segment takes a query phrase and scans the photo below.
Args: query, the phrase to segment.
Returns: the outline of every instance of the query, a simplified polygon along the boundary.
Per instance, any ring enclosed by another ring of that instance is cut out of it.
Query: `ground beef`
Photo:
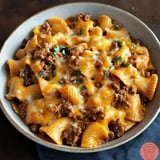
[[[69,101],[65,100],[62,100],[61,102],[56,105],[50,104],[46,106],[47,109],[52,112],[57,116],[55,117],[73,117],[74,116],[73,111],[73,107],[72,109],[73,104]]]
[[[135,94],[136,92],[137,91],[133,88],[129,86],[127,86],[121,83],[112,83],[111,88],[112,86],[112,90],[113,88],[115,92],[114,95],[114,101],[112,103],[113,106],[117,108],[118,108],[122,105],[124,107],[128,107],[129,105],[128,101],[127,100],[127,96],[130,94]]]
[[[80,145],[80,141],[83,130],[82,128],[83,128],[81,124],[79,123],[75,123],[77,122],[73,123],[73,125],[72,125],[63,132],[62,137],[64,144],[70,145],[73,146],[78,146]]]
[[[128,62],[131,63],[135,68],[136,66],[136,57],[134,53],[132,52],[131,51],[132,55],[132,56],[129,57]]]
[[[101,60],[97,60],[95,63],[95,66],[97,69],[101,67],[103,63],[102,62]]]
[[[115,138],[120,137],[124,134],[124,129],[119,119],[114,120],[110,121],[109,125],[109,129],[114,133]]]
[[[52,76],[53,78],[53,74],[52,74],[56,67],[55,66],[55,62],[57,58],[52,52],[48,52],[43,48],[44,49],[40,49],[36,51],[35,51],[34,55],[34,59],[36,60],[40,60],[41,62],[42,70],[40,72],[44,74],[41,76],[42,77],[47,80],[49,80]]]
[[[118,30],[122,29],[123,26],[120,24],[113,24],[112,28],[110,28],[114,30]]]
[[[16,108],[13,108],[15,112],[19,115],[22,120],[24,120],[26,116],[26,108],[28,104],[28,102],[26,101],[20,101],[16,98],[14,98],[13,103],[16,105],[14,107]]]
[[[36,48],[38,49],[34,52],[33,57],[34,60],[41,60],[45,59],[46,55],[46,51],[45,48]]]
[[[79,57],[80,51],[77,47],[76,47],[70,47],[69,50],[70,54],[77,57],[78,55]]]
[[[103,31],[103,36],[106,36],[107,35],[107,31]]]
[[[69,63],[70,63],[75,66],[77,66],[79,64],[80,60],[79,56],[75,57],[77,56],[72,56],[70,57],[69,58]]]
[[[32,132],[34,133],[38,133],[40,125],[36,124],[31,124],[29,127]]]
[[[51,34],[52,30],[52,29],[48,22],[46,22],[46,23],[42,25],[42,33],[47,34]]]
[[[110,50],[119,50],[118,42],[117,41],[113,41],[110,47]]]
[[[95,82],[94,85],[98,88],[102,87],[102,84],[98,82]]]
[[[151,75],[155,73],[155,70],[140,70],[140,74],[144,77],[147,78],[151,76]]]
[[[37,49],[34,53],[34,59],[37,60],[45,61],[46,64],[54,64],[56,59],[56,58],[55,54],[54,54],[46,49],[44,48],[39,48],[41,49]]]
[[[77,20],[81,20],[85,21],[90,20],[91,16],[90,14],[83,14],[81,13],[77,15],[76,18]]]
[[[94,107],[88,107],[82,110],[81,111],[83,115],[84,119],[88,119],[88,121],[92,121],[101,120],[104,118],[104,108]]]
[[[110,131],[109,134],[109,140],[113,140],[115,137],[115,133],[112,131]]]
[[[27,64],[24,68],[20,69],[20,71],[19,75],[22,79],[23,78],[24,87],[25,85],[26,87],[35,83],[36,83],[36,78],[33,72],[29,66]]]
[[[89,96],[87,90],[83,90],[80,92],[83,97],[84,101],[86,102],[87,101]]]

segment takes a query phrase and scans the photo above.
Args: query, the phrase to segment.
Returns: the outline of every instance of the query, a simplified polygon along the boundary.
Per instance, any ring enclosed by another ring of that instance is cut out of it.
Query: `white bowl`
[[[32,29],[36,26],[44,23],[48,18],[55,17],[65,18],[81,13],[91,13],[92,17],[96,17],[99,15],[105,14],[116,20],[121,24],[123,24],[126,29],[130,32],[132,36],[139,39],[143,41],[145,45],[147,45],[151,53],[151,57],[152,61],[156,68],[158,76],[160,77],[160,67],[159,63],[160,55],[160,45],[158,40],[152,31],[140,20],[134,16],[127,12],[118,8],[108,5],[97,3],[83,2],[81,3],[72,3],[56,6],[43,11],[35,15],[28,19],[17,28],[9,37],[4,44],[1,50],[0,55],[0,98],[1,108],[4,113],[9,120],[15,127],[18,130],[24,135],[30,139],[44,146],[54,149],[70,152],[77,152],[81,153],[88,152],[95,152],[110,149],[121,145],[129,141],[134,138],[141,133],[151,124],[158,114],[159,110],[160,102],[160,83],[158,83],[157,89],[153,101],[149,103],[149,107],[147,109],[144,120],[140,123],[135,126],[126,133],[121,137],[105,144],[101,145],[96,148],[87,148],[73,147],[62,145],[57,145],[40,138],[30,131],[28,127],[23,122],[15,113],[12,109],[10,103],[6,100],[4,96],[6,92],[6,68],[5,64],[7,60],[11,58],[20,46],[24,38],[28,37]]]

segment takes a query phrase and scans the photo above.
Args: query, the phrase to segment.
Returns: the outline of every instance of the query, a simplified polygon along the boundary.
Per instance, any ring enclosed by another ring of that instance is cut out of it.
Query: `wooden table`
[[[55,5],[70,2],[74,2],[70,0],[0,0],[0,48],[3,43],[12,31],[26,19],[37,12],[47,8]],[[0,160],[37,160],[38,158],[34,145],[35,144],[19,133],[8,121],[0,110]],[[91,0],[94,2],[100,2],[108,4],[124,9],[137,16],[149,26],[157,36],[160,40],[160,1],[158,0],[105,0],[101,0],[97,1],[95,0]],[[81,0],[76,0],[77,2]]]

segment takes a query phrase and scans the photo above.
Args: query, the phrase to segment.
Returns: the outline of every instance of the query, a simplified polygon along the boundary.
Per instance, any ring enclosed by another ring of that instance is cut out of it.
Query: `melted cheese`
[[[15,55],[16,59],[12,59],[7,61],[9,68],[9,80],[7,84],[8,92],[5,97],[13,103],[16,97],[21,103],[27,101],[28,103],[25,121],[26,125],[37,124],[41,125],[40,132],[46,133],[55,143],[59,144],[63,143],[62,135],[65,129],[69,129],[70,125],[77,127],[71,118],[87,116],[81,112],[89,107],[104,108],[104,119],[93,122],[88,121],[88,126],[82,135],[81,147],[95,147],[108,139],[110,130],[108,126],[111,121],[119,119],[125,131],[134,126],[136,122],[142,121],[144,117],[143,113],[145,109],[141,102],[140,94],[135,93],[133,94],[127,93],[126,100],[129,105],[128,109],[124,107],[116,108],[112,106],[118,91],[110,87],[115,83],[119,83],[128,87],[132,87],[141,94],[152,101],[158,81],[158,74],[153,74],[149,77],[143,77],[140,73],[154,68],[150,61],[149,52],[147,48],[138,44],[136,47],[133,47],[128,31],[123,27],[114,31],[111,18],[106,15],[102,15],[97,18],[95,27],[95,21],[91,19],[72,18],[65,20],[58,18],[50,18],[45,25],[38,26],[33,29],[33,37],[31,37],[23,49],[19,49]],[[27,87],[24,86],[24,78],[20,74],[20,70],[25,68],[26,64],[30,67],[34,75],[35,79],[34,84]],[[66,104],[63,104],[64,100],[69,101],[67,117],[58,118],[54,110],[48,110],[49,105],[56,107],[57,104],[65,110]],[[36,50],[43,57],[37,60],[34,59]],[[54,55],[55,61],[49,58],[44,56],[49,54]],[[135,63],[128,63],[131,57]],[[52,67],[49,71],[44,67]],[[115,61],[118,56],[117,62]],[[130,52],[134,52],[134,55]]]

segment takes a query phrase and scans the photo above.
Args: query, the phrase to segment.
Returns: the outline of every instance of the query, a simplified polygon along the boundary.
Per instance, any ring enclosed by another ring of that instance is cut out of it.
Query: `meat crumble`
[[[110,135],[111,139],[115,136],[116,138],[121,137],[124,133],[124,129],[119,119],[114,120],[110,121],[109,126],[109,128],[112,132],[111,131],[112,135]],[[114,136],[113,134],[114,132]]]

